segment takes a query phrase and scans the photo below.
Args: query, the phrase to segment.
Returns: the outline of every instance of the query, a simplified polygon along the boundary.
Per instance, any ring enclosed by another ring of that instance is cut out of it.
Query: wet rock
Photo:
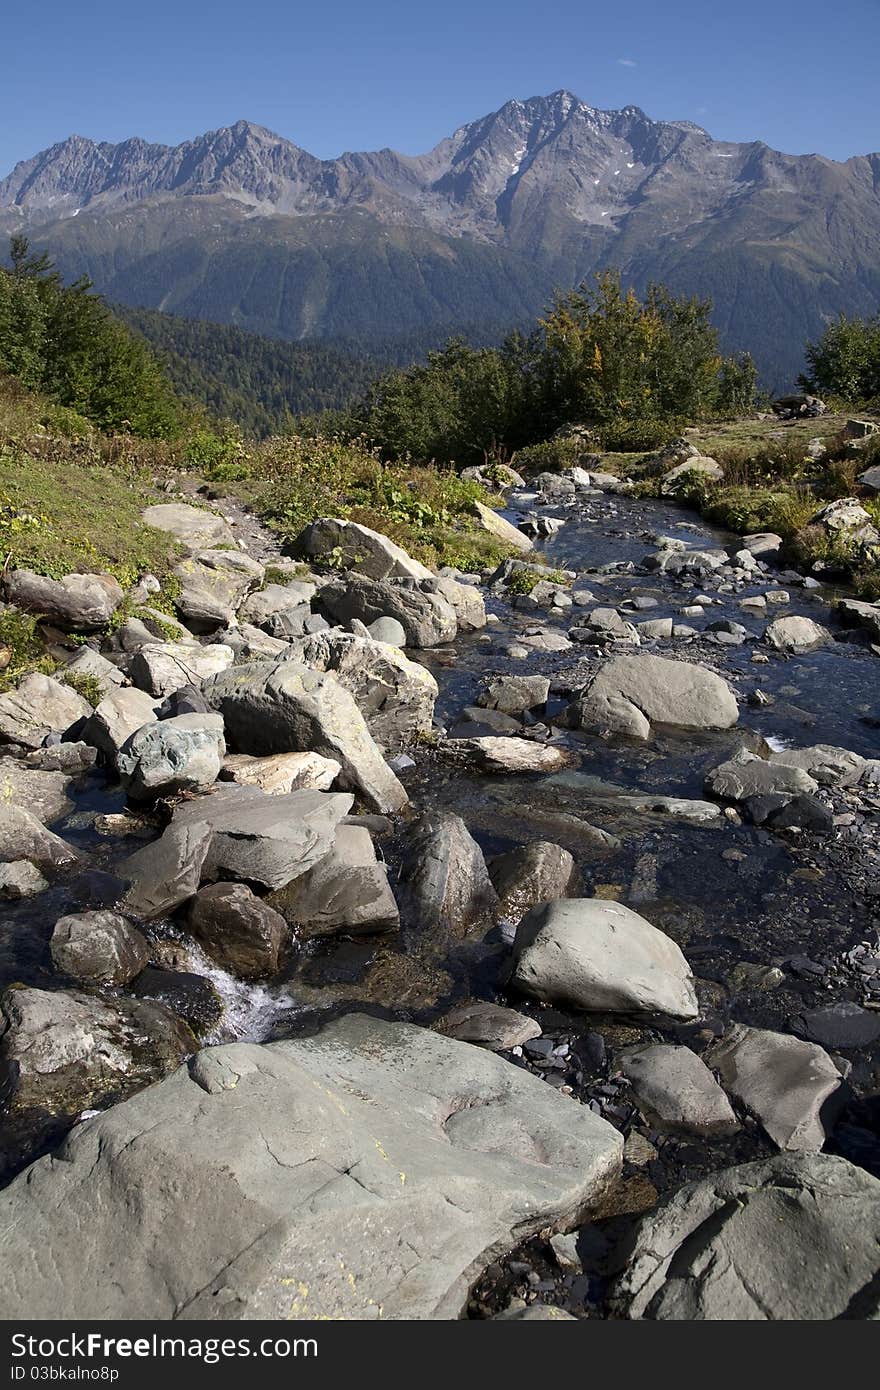
[[[5,1281],[0,1311],[7,1318],[54,1316],[63,1318],[212,1316],[311,1318],[392,1319],[456,1318],[465,1310],[474,1269],[538,1231],[571,1227],[614,1179],[620,1168],[621,1138],[610,1125],[490,1052],[408,1025],[351,1014],[330,1024],[315,1037],[261,1046],[237,1044],[206,1051],[158,1087],[80,1128],[65,1144],[62,1160],[45,1158],[0,1195],[3,1226],[14,1234],[7,1258],[15,1269],[30,1268],[38,1251],[54,1274],[25,1293],[21,1281]],[[178,1234],[163,1279],[155,1278],[155,1250],[170,1229]],[[111,1281],[104,1274],[121,1240],[127,1253]],[[140,1194],[135,1212],[127,1199],[132,1190]],[[296,1289],[284,1282],[294,1269]],[[173,1155],[174,1185],[167,1183]]]
[[[665,724],[694,729],[727,728],[738,722],[738,708],[734,693],[721,677],[703,667],[651,655],[641,654],[614,658],[601,667],[590,683],[569,708],[567,714],[570,725],[590,732],[613,732],[645,740],[650,736],[652,724]]]
[[[131,884],[122,903],[125,910],[148,920],[167,915],[196,894],[213,835],[212,827],[203,820],[198,822],[168,826],[160,838],[132,854],[120,865],[119,874]]]
[[[256,788],[270,795],[285,795],[295,790],[306,789],[325,791],[330,789],[341,770],[340,762],[311,752],[292,752],[259,757],[246,754],[229,754],[224,758],[220,773],[221,779]]]
[[[142,514],[143,521],[148,525],[172,535],[177,542],[190,552],[219,547],[238,548],[232,529],[222,517],[203,509],[179,503],[168,503],[148,507]]]
[[[732,969],[729,982],[732,990],[757,990],[762,992],[775,989],[785,981],[785,973],[777,967],[748,962],[738,962]]]
[[[807,795],[797,795],[778,808],[772,808],[766,816],[766,823],[775,829],[794,828],[820,834],[830,834],[834,828],[834,815],[832,807],[815,797]]]
[[[382,756],[353,697],[332,674],[315,671],[294,661],[252,663],[207,681],[202,691],[213,707],[222,713],[229,743],[239,752],[259,755],[295,751],[316,752],[340,763],[339,784],[355,792],[369,809],[381,813],[399,810],[408,802],[406,792]]]
[[[506,1051],[541,1036],[541,1026],[533,1020],[515,1010],[484,1001],[472,1001],[449,1011],[434,1025],[435,1029],[447,1036],[496,1051]]]
[[[264,572],[263,566],[241,551],[217,549],[200,551],[179,563],[173,571],[179,585],[179,592],[174,601],[175,606],[192,632],[210,631],[233,620],[236,612],[248,594],[262,583]]]
[[[740,538],[739,544],[741,548],[748,550],[755,558],[771,563],[779,558],[783,544],[783,538],[775,533],[749,533]]]
[[[21,806],[46,825],[62,817],[73,809],[73,803],[67,795],[72,779],[61,771],[46,771],[29,767],[21,760],[10,758],[0,758],[0,804]]]
[[[705,1136],[734,1134],[740,1127],[727,1097],[704,1062],[687,1047],[657,1044],[624,1050],[616,1059],[616,1064],[629,1081],[640,1110],[656,1129],[673,1133],[693,1133]]]
[[[159,1005],[123,998],[12,986],[0,1000],[3,1030],[0,1040],[0,1082],[5,1090],[7,1111],[13,1115],[34,1111],[72,1118],[84,1110],[122,1100],[171,1072],[196,1045],[188,1027]]]
[[[850,1001],[844,1001],[825,1007],[806,1011],[794,1021],[796,1029],[809,1040],[827,1048],[844,1049],[868,1047],[880,1037],[880,1015],[865,1009]]]
[[[780,651],[803,651],[812,650],[832,640],[831,634],[828,629],[806,617],[793,615],[773,620],[765,630],[764,639],[769,645]]]
[[[344,582],[327,583],[320,591],[319,600],[323,609],[335,622],[344,623],[357,619],[367,626],[381,617],[393,617],[403,626],[407,647],[426,648],[454,641],[458,628],[455,610],[441,593],[427,592],[412,581],[380,581],[352,573]]]
[[[822,1108],[840,1087],[841,1077],[827,1053],[820,1047],[788,1035],[735,1024],[725,1036],[704,1054],[704,1061],[718,1073],[723,1087],[757,1117],[771,1139],[780,1149],[809,1151],[821,1149],[827,1137]]]
[[[332,563],[334,567],[354,570],[367,577],[378,580],[398,578],[426,579],[432,577],[429,569],[414,559],[387,537],[367,527],[354,522],[335,518],[321,518],[309,524],[296,540],[296,549],[299,554],[318,563]]]
[[[627,1137],[624,1146],[624,1161],[635,1166],[642,1167],[657,1159],[657,1149],[642,1135],[637,1130],[632,1130]]]
[[[750,1320],[795,1321],[877,1317],[876,1250],[880,1232],[880,1181],[836,1155],[787,1155],[724,1170],[685,1186],[640,1225],[632,1258],[614,1293],[614,1304],[630,1318],[661,1320]]]
[[[286,795],[266,795],[256,788],[224,784],[209,795],[179,805],[175,811],[171,828],[192,829],[206,823],[213,833],[202,871],[203,878],[240,880],[272,890],[283,887],[304,873],[331,850],[336,825],[352,806],[351,794],[299,790]]]
[[[132,735],[156,720],[159,702],[144,691],[132,687],[110,690],[100,702],[88,719],[83,729],[83,739],[100,751],[113,765],[122,748]]]
[[[35,896],[47,889],[49,885],[37,867],[25,859],[8,863],[0,863],[0,900],[18,900]]]
[[[650,923],[619,903],[594,899],[570,899],[539,905],[527,913],[518,927],[513,949],[513,983],[521,990],[546,1002],[558,1002],[589,1010],[664,1015],[689,1021],[698,1017],[698,1006],[691,972],[677,944]]]
[[[858,782],[866,766],[866,759],[848,750],[825,745],[816,745],[804,748],[788,748],[771,753],[768,760],[771,764],[803,768],[815,782],[823,786],[850,786]]]
[[[186,714],[148,725],[131,736],[118,754],[117,765],[121,781],[130,798],[137,801],[151,800],[184,792],[206,791],[217,779],[225,751],[222,716],[213,714]]]
[[[197,685],[226,670],[234,662],[234,653],[230,647],[217,643],[202,646],[192,643],[161,642],[145,645],[132,656],[130,667],[131,677],[135,684],[150,695],[163,698],[188,685]]]
[[[397,904],[389,886],[386,867],[378,861],[371,837],[366,828],[357,825],[339,824],[330,851],[304,874],[273,895],[270,901],[287,922],[297,929],[297,936],[308,938],[339,933],[356,934],[382,933],[397,930],[400,920]]]
[[[136,998],[155,1001],[183,1020],[197,1038],[203,1037],[217,1025],[224,1013],[224,1003],[212,982],[205,976],[186,971],[146,967],[131,984],[130,991]]]
[[[871,603],[849,598],[839,599],[837,606],[837,611],[845,625],[849,627],[863,627],[868,633],[873,642],[880,643],[880,604]]]
[[[278,973],[281,956],[289,940],[287,924],[281,914],[260,899],[243,883],[229,883],[221,882],[202,888],[191,902],[188,919],[189,928],[209,956],[224,969],[244,980],[255,980]]]
[[[72,778],[77,777],[93,768],[97,760],[96,750],[83,741],[54,743],[26,753],[22,761],[26,767],[45,772],[62,772]]]
[[[705,788],[708,793],[730,801],[741,802],[756,796],[779,795],[789,799],[795,795],[814,792],[819,785],[802,766],[765,760],[743,748],[737,751],[732,758],[710,770],[705,779]]]
[[[577,873],[573,856],[559,845],[545,841],[537,841],[496,857],[489,863],[489,873],[498,896],[500,915],[515,924],[521,920],[526,911],[538,904],[563,898],[573,889],[577,881]]]
[[[498,901],[482,852],[460,817],[448,812],[426,812],[413,822],[408,835],[398,879],[399,899],[403,921],[429,939],[438,931],[462,935],[471,925],[497,910]]]
[[[504,544],[516,548],[523,553],[533,550],[533,542],[502,516],[481,502],[474,502],[474,509],[477,520],[481,529]]]
[[[419,734],[430,731],[438,688],[435,677],[422,665],[409,659],[394,646],[335,629],[291,643],[290,657],[313,670],[331,673],[354,700],[376,742],[388,751],[397,751],[413,742]]]
[[[473,738],[449,738],[437,747],[443,757],[461,758],[485,773],[500,775],[527,773],[550,773],[558,771],[570,763],[573,757],[568,751],[550,744],[541,744],[527,739],[486,736]]]
[[[549,627],[540,627],[536,626],[525,629],[517,635],[517,645],[521,648],[526,650],[526,656],[530,651],[547,652],[557,652],[571,650],[572,644],[568,638],[556,629]]]
[[[484,600],[478,588],[473,584],[462,583],[447,575],[441,575],[424,582],[422,587],[428,591],[438,593],[448,602],[455,612],[459,632],[470,632],[480,630],[486,626],[487,619]]]
[[[43,870],[68,865],[77,862],[78,854],[70,845],[49,830],[25,808],[12,805],[0,805],[0,863],[11,863],[26,859]]]
[[[24,570],[15,570],[6,576],[4,587],[8,601],[24,611],[41,615],[59,627],[76,631],[94,631],[105,627],[123,599],[123,592],[117,581],[109,574],[70,574],[56,580]]]
[[[639,646],[640,640],[639,633],[633,624],[622,617],[613,607],[596,607],[580,622],[595,634],[595,640],[607,642],[623,642]]]
[[[57,921],[53,930],[50,946],[53,962],[58,970],[81,983],[95,985],[122,985],[127,983],[143,969],[149,958],[150,949],[146,938],[121,915],[108,909],[67,915]]]
[[[544,705],[548,699],[550,688],[549,678],[537,676],[497,676],[487,682],[486,688],[477,699],[477,704],[486,709],[508,714],[518,714]]]
[[[0,696],[0,741],[10,741],[36,750],[52,732],[63,735],[73,730],[92,714],[92,706],[70,686],[40,673],[31,673],[23,678],[17,688]]]

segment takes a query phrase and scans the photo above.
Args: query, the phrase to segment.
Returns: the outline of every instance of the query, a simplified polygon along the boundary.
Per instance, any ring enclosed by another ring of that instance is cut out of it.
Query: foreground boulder
[[[295,929],[298,937],[324,936],[342,932],[347,934],[378,933],[396,930],[399,925],[399,912],[388,882],[386,866],[378,861],[370,834],[364,826],[340,824],[336,829],[333,845],[329,852],[304,874],[272,896],[271,903]]]
[[[384,535],[356,522],[334,518],[320,518],[309,524],[296,540],[296,550],[305,558],[342,568],[354,570],[370,578],[381,580],[392,578],[428,579],[432,577],[432,572]]]
[[[822,1047],[786,1034],[735,1024],[725,1036],[704,1053],[706,1063],[717,1071],[726,1090],[758,1118],[769,1136],[779,1148],[789,1150],[820,1150],[825,1142],[828,1103],[841,1088],[841,1074]]]
[[[460,817],[450,812],[428,812],[419,816],[410,829],[399,874],[399,890],[402,919],[421,935],[463,934],[467,928],[497,908],[497,896],[491,882],[482,852]]]
[[[181,829],[207,824],[212,832],[210,846],[202,866],[202,878],[239,880],[271,890],[281,888],[302,875],[330,851],[339,820],[350,811],[353,799],[350,794],[299,790],[283,796],[270,796],[254,788],[231,784],[217,788],[212,794],[181,804],[174,812],[172,826]]]
[[[643,918],[620,903],[596,899],[566,899],[535,906],[520,922],[513,945],[513,983],[518,989],[545,1002],[557,1002],[583,1009],[649,1015],[659,1014],[688,1021],[697,1018],[699,1011],[691,971],[677,944]]]
[[[253,980],[276,973],[289,936],[286,923],[279,913],[259,898],[244,883],[216,883],[201,889],[191,904],[188,921],[190,929],[210,957],[225,969],[242,979]]]
[[[407,647],[427,648],[453,641],[457,635],[458,625],[455,609],[441,593],[427,590],[410,581],[379,581],[357,574],[349,576],[344,582],[332,582],[322,587],[319,598],[322,608],[337,623],[348,623],[356,619],[368,627],[385,616],[395,619],[403,629]]]
[[[83,729],[83,739],[105,756],[110,763],[114,763],[122,747],[135,733],[156,720],[159,702],[144,691],[133,687],[112,689],[103,698],[89,717]]]
[[[2,1318],[272,1319],[453,1319],[462,1314],[476,1270],[540,1229],[568,1229],[579,1223],[620,1170],[622,1137],[606,1122],[490,1052],[410,1026],[351,1014],[326,1026],[316,1037],[261,1046],[238,1044],[206,1050],[167,1080],[76,1130],[57,1157],[42,1159],[0,1194],[0,1221],[12,1270],[0,1293]]]
[[[430,730],[438,687],[434,676],[422,665],[409,659],[394,646],[337,629],[308,636],[291,644],[290,657],[313,670],[331,673],[354,700],[376,742],[387,751],[397,751],[411,744],[418,734]]]
[[[569,707],[567,716],[571,726],[590,732],[609,732],[647,740],[653,724],[668,725],[691,729],[725,729],[737,723],[738,709],[735,694],[721,677],[704,667],[651,655],[639,655],[613,658],[601,667],[588,686]]]
[[[175,606],[193,632],[211,631],[232,621],[237,610],[248,594],[263,581],[264,567],[239,550],[206,550],[184,560],[175,567],[174,574],[179,584],[179,592],[175,600]]]
[[[138,850],[126,859],[119,868],[119,873],[130,885],[123,902],[124,909],[147,920],[165,916],[194,896],[200,884],[202,871],[213,837],[212,827],[203,819],[196,822],[168,826],[159,839]]]
[[[250,663],[205,682],[203,692],[209,703],[223,715],[229,742],[238,752],[260,755],[293,751],[315,751],[340,763],[339,784],[356,793],[370,810],[383,813],[399,810],[408,802],[406,792],[381,755],[352,696],[331,674],[315,671],[294,661]]]
[[[12,986],[1,998],[2,1032],[0,1039],[0,1083],[5,1091],[7,1112],[14,1115],[32,1111],[73,1118],[85,1109],[117,1102],[170,1073],[196,1045],[188,1027],[161,1005],[123,998]]]
[[[50,945],[53,962],[61,972],[82,983],[96,985],[120,985],[128,983],[147,965],[150,951],[146,938],[121,915],[108,909],[66,915],[55,922]]]
[[[681,1188],[664,1206],[642,1220],[630,1264],[615,1288],[615,1302],[628,1318],[663,1320],[772,1320],[787,1321],[876,1318],[880,1312],[877,1288],[877,1250],[880,1239],[880,1181],[838,1156],[818,1155],[787,1155],[724,1170]]]
[[[616,1064],[630,1083],[634,1097],[641,1111],[657,1130],[675,1133],[693,1133],[705,1136],[734,1134],[740,1127],[727,1097],[704,1062],[688,1047],[663,1044],[628,1048],[617,1057]]]
[[[58,626],[77,631],[94,631],[104,627],[110,620],[123,598],[123,590],[114,578],[107,574],[70,574],[56,580],[24,570],[15,570],[4,580],[7,600],[22,610],[45,617]]]
[[[157,722],[150,723],[130,737],[119,753],[117,763],[121,781],[130,798],[139,801],[151,800],[184,792],[204,791],[217,780],[225,750],[222,716],[214,714],[185,714]]]
[[[0,696],[0,740],[18,743],[32,749],[39,748],[50,733],[65,734],[90,716],[93,707],[70,686],[40,673],[31,673],[20,682],[17,688]]]

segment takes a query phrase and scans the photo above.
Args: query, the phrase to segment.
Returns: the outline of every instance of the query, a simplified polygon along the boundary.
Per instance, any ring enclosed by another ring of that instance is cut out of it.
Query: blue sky
[[[349,150],[390,146],[409,153],[425,151],[453,129],[505,102],[566,87],[596,107],[639,105],[652,117],[691,119],[725,140],[759,140],[792,153],[818,152],[838,159],[880,149],[880,103],[877,99],[875,59],[880,31],[880,0],[737,0],[719,7],[710,0],[617,0],[503,0],[409,0],[304,4],[297,0],[197,0],[130,5],[123,0],[44,0],[37,10],[7,6],[0,42],[0,177],[17,162],[73,132],[116,141],[132,134],[171,144],[244,117],[269,127],[324,158]]]

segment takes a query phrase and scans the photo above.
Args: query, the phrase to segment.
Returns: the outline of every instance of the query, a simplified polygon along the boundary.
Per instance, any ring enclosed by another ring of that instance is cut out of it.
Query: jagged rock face
[[[243,323],[240,278],[233,275],[242,236],[249,242],[248,258],[280,254],[309,277],[315,292],[267,308],[246,326],[288,337],[350,329],[396,331],[449,317],[448,287],[437,274],[436,257],[446,261],[453,280],[467,278],[474,291],[463,298],[469,320],[516,321],[539,310],[554,284],[572,283],[601,264],[616,264],[637,284],[660,278],[680,289],[698,287],[715,299],[722,323],[730,314],[730,345],[749,341],[769,363],[790,352],[792,373],[806,332],[820,328],[820,311],[854,310],[877,279],[877,154],[838,163],[816,156],[787,156],[760,144],[721,143],[690,122],[653,121],[635,106],[604,112],[563,91],[515,102],[460,128],[425,155],[412,157],[385,150],[322,160],[246,120],[170,148],[134,139],[115,145],[73,137],[20,163],[0,185],[0,224],[29,225],[69,271],[96,272],[100,289],[125,302],[158,304],[195,315],[205,290],[198,277],[183,277],[183,238],[204,241],[214,312]],[[423,292],[405,306],[395,294],[362,295],[362,279],[347,276],[345,248],[358,239],[375,276],[387,275],[382,247],[390,233],[400,253],[424,271]],[[160,244],[171,274],[157,287],[147,284],[146,267]],[[321,266],[304,220],[322,214]],[[778,313],[761,325],[771,284]],[[329,268],[335,284],[332,298],[321,285]],[[815,216],[833,200],[835,219]],[[786,227],[784,246],[774,249],[780,224]],[[107,255],[108,235],[119,255]]]

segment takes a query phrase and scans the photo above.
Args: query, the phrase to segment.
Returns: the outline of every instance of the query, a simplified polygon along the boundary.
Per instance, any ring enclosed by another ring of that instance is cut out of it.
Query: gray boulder
[[[83,729],[83,739],[104,754],[113,765],[121,749],[137,731],[156,721],[160,701],[134,686],[119,689],[114,689],[107,693],[90,716]]]
[[[231,648],[221,643],[212,643],[204,646],[193,643],[162,642],[146,644],[132,656],[130,667],[131,677],[135,684],[152,696],[164,698],[188,685],[196,685],[217,675],[232,665],[235,655]]]
[[[195,895],[200,884],[202,871],[210,847],[213,834],[212,827],[203,819],[198,822],[168,826],[160,838],[132,854],[120,866],[118,874],[130,884],[122,905],[125,910],[147,920],[165,916]]]
[[[454,611],[459,632],[477,631],[485,627],[487,622],[485,604],[482,595],[476,585],[462,583],[447,575],[442,575],[425,582],[423,586],[427,591],[437,593],[448,602]]]
[[[292,580],[284,584],[270,583],[248,597],[240,607],[238,615],[239,622],[253,624],[258,628],[267,626],[271,629],[280,615],[288,615],[290,621],[299,621],[304,609],[303,621],[311,611],[310,603],[317,590],[317,586],[309,581]]]
[[[47,889],[49,885],[38,868],[27,860],[20,860],[9,863],[0,863],[0,900],[19,900],[35,896]]]
[[[281,888],[303,874],[331,850],[337,822],[352,808],[352,795],[301,790],[284,795],[267,795],[256,788],[230,784],[217,787],[212,794],[180,804],[174,812],[172,828],[194,828],[206,823],[212,831],[210,847],[202,866],[202,878],[242,880],[271,890]]]
[[[533,541],[527,537],[502,515],[481,502],[474,502],[474,511],[479,527],[494,539],[511,548],[527,553],[533,549]]]
[[[386,866],[378,861],[370,834],[364,826],[341,824],[336,828],[332,849],[305,873],[271,896],[271,903],[296,930],[297,938],[307,938],[343,933],[350,934],[379,933],[397,930],[399,923],[399,912],[388,882]]]
[[[187,1026],[161,1005],[125,998],[11,986],[0,999],[0,1080],[8,1113],[47,1112],[50,1116],[73,1118],[83,1110],[120,1101],[172,1071],[196,1045]]]
[[[330,789],[341,771],[338,761],[310,752],[292,752],[259,757],[245,754],[232,754],[225,757],[221,770],[221,779],[256,788],[271,795],[283,795],[299,789],[307,789],[325,791]]]
[[[567,716],[571,726],[591,732],[612,732],[640,739],[648,739],[653,723],[692,729],[729,728],[738,721],[738,708],[735,695],[727,683],[715,673],[700,666],[647,654],[613,658],[601,667],[590,683],[569,708]]]
[[[435,1029],[446,1036],[487,1048],[493,1051],[503,1051],[512,1049],[540,1036],[542,1032],[541,1025],[527,1016],[512,1009],[484,1001],[472,1001],[449,1011],[434,1025]]]
[[[698,1018],[699,1010],[690,969],[677,944],[643,918],[620,903],[596,899],[567,899],[539,905],[530,910],[519,924],[513,946],[513,983],[523,992],[550,1003],[558,1002],[589,1010],[667,1016],[688,1021]]]
[[[44,770],[30,767],[23,761],[8,757],[0,757],[0,805],[23,807],[44,824],[48,824],[69,813],[74,807],[67,793],[72,781],[71,777],[60,771]]]
[[[148,507],[142,514],[143,521],[154,528],[171,534],[182,547],[191,552],[218,547],[230,547],[238,549],[233,530],[221,516],[203,509],[179,503],[168,503]]]
[[[141,801],[174,795],[181,792],[195,792],[207,790],[218,779],[225,750],[222,716],[213,714],[183,714],[166,720],[150,723],[132,735],[119,752],[117,766],[122,784],[131,799]]]
[[[50,733],[65,734],[92,714],[92,706],[70,686],[40,673],[32,673],[24,677],[16,688],[0,696],[0,740],[18,743],[30,748],[39,748]]]
[[[427,812],[419,816],[410,827],[398,878],[401,912],[405,924],[429,939],[434,936],[461,935],[470,927],[496,910],[498,902],[482,852],[460,817],[450,812]]]
[[[814,745],[803,748],[788,748],[770,753],[768,761],[774,765],[801,768],[820,786],[852,786],[860,780],[866,766],[866,759],[848,750],[826,745]]]
[[[735,1024],[725,1036],[704,1053],[706,1063],[717,1071],[726,1090],[756,1116],[771,1139],[781,1150],[821,1150],[826,1138],[825,1118],[833,1107],[826,1104],[841,1087],[841,1075],[829,1056],[820,1046],[785,1034]]]
[[[334,567],[355,570],[360,574],[378,580],[393,578],[429,579],[433,573],[387,537],[359,523],[335,518],[320,518],[307,526],[295,543],[299,554],[320,564],[332,563]]]
[[[293,751],[312,751],[340,762],[339,784],[355,792],[370,810],[385,813],[402,809],[408,800],[405,791],[382,757],[351,694],[329,673],[315,671],[295,661],[251,663],[207,681],[202,692],[211,704],[222,713],[229,742],[239,752],[261,755]]]
[[[805,651],[812,650],[832,640],[832,636],[828,629],[811,619],[803,616],[792,615],[776,619],[767,626],[764,633],[764,640],[771,646],[780,651]]]
[[[41,615],[60,627],[77,631],[95,631],[107,625],[123,598],[123,590],[114,578],[107,574],[68,574],[58,581],[26,570],[14,570],[5,578],[5,590],[8,601],[24,611]]]
[[[317,1036],[262,1046],[239,1044],[205,1050],[163,1083],[77,1129],[58,1156],[42,1159],[0,1194],[0,1224],[7,1234],[7,1260],[19,1277],[4,1281],[0,1309],[3,1318],[113,1319],[453,1319],[462,1315],[476,1271],[535,1232],[574,1227],[620,1172],[622,1138],[608,1123],[492,1053],[404,1024],[351,1015],[329,1024]]]
[[[190,904],[188,920],[190,930],[206,951],[222,968],[245,980],[255,980],[276,973],[290,936],[284,918],[267,903],[258,898],[246,884],[222,882],[203,887]]]
[[[78,858],[77,852],[67,843],[49,830],[25,808],[13,805],[0,805],[0,863],[10,863],[22,860],[28,860],[42,869],[58,868],[75,863]]]
[[[351,630],[358,635],[369,636],[375,641],[392,646],[399,649],[406,646],[406,634],[404,628],[396,619],[388,617],[377,618],[368,628],[361,624],[363,632],[358,633],[359,620],[355,619],[351,620]]]
[[[477,704],[488,709],[508,714],[518,714],[545,704],[549,696],[550,684],[549,678],[541,676],[507,676],[494,677],[488,681],[486,688],[477,699]]]
[[[639,1108],[655,1129],[673,1133],[693,1133],[704,1136],[734,1134],[740,1127],[727,1097],[704,1062],[687,1047],[663,1044],[625,1049],[616,1059],[616,1065],[629,1081]]]
[[[880,604],[848,598],[838,600],[837,611],[843,623],[849,627],[864,627],[872,642],[880,644]]]
[[[204,550],[183,560],[173,570],[180,587],[174,603],[192,632],[211,631],[232,621],[237,610],[248,594],[263,582],[264,567],[239,550]]]
[[[682,1187],[668,1202],[642,1220],[630,1264],[614,1290],[616,1303],[629,1319],[740,1321],[758,1320],[791,1321],[877,1318],[880,1308],[876,1289],[877,1247],[880,1236],[880,1181],[836,1155],[787,1155],[727,1169]]]
[[[537,841],[496,857],[489,862],[489,873],[499,899],[499,912],[507,920],[517,924],[529,909],[539,904],[564,898],[573,888],[577,880],[577,872],[572,855],[559,845],[545,841]]]
[[[146,938],[120,914],[106,909],[66,915],[57,921],[53,930],[50,946],[53,961],[59,971],[84,984],[97,985],[123,985],[133,979],[148,963],[150,951]]]
[[[350,633],[333,629],[291,643],[290,657],[313,670],[331,673],[342,687],[349,692],[363,716],[372,737],[385,751],[398,751],[412,743],[419,734],[430,730],[438,687],[434,676],[422,665],[409,659],[395,647]]]
[[[815,792],[818,784],[802,766],[766,760],[742,748],[727,761],[710,770],[705,779],[705,789],[709,793],[723,799],[740,802],[754,796],[767,795],[783,795],[787,797]]]
[[[380,617],[393,617],[403,626],[407,647],[426,648],[453,641],[458,631],[455,610],[441,593],[427,591],[412,581],[379,581],[355,573],[342,582],[332,582],[322,587],[319,597],[320,605],[334,622],[346,624],[355,618],[368,627]]]

